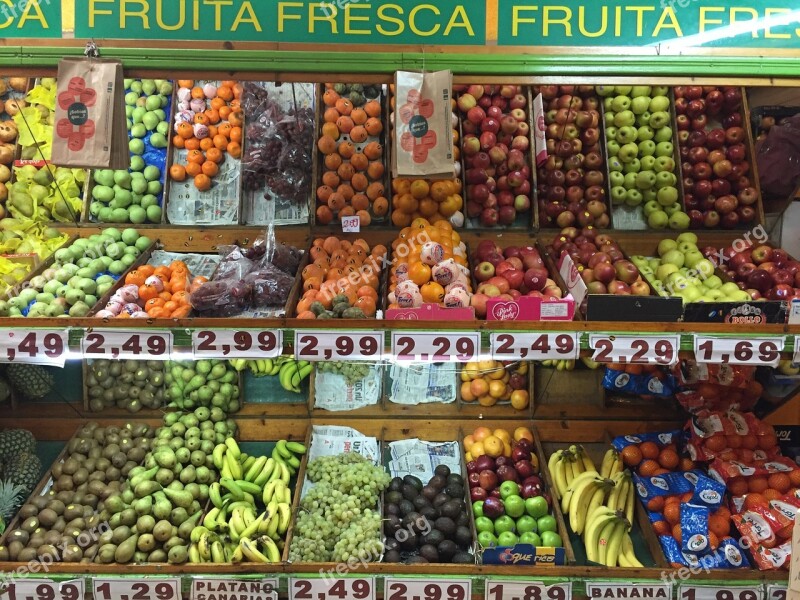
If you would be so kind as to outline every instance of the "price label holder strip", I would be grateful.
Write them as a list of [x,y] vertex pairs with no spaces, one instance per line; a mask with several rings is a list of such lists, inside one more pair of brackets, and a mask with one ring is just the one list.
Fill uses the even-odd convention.
[[69,343],[69,329],[44,329],[2,328],[0,332],[0,362],[5,363],[23,362],[28,363],[62,367],[70,354]]
[[120,578],[106,577],[95,577],[92,581],[92,594],[93,600],[179,600],[181,596],[181,587],[182,579],[178,577],[148,577],[142,576],[141,578],[135,577]]
[[569,580],[550,581],[546,579],[521,579],[488,577],[485,582],[484,600],[570,600],[573,596],[573,583]]
[[218,329],[214,330],[192,330],[192,354],[194,359],[225,359],[276,358],[283,354],[283,331],[279,329],[275,330],[251,329],[229,330]]
[[764,600],[764,585],[760,583],[732,582],[722,582],[682,583],[678,584],[677,600]]

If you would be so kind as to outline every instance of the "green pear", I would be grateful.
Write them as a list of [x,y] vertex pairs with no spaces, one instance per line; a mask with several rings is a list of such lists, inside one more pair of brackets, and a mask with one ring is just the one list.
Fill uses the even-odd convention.
[[151,111],[146,113],[143,118],[143,123],[148,131],[154,131],[158,125],[161,121],[155,113]]
[[41,186],[47,187],[51,185],[54,179],[51,170],[47,167],[43,167],[37,171],[33,178],[33,181]]
[[86,302],[80,301],[71,306],[69,313],[69,317],[86,317],[92,308],[85,303]]
[[165,135],[157,131],[152,134],[150,141],[151,145],[155,148],[167,148],[167,139]]

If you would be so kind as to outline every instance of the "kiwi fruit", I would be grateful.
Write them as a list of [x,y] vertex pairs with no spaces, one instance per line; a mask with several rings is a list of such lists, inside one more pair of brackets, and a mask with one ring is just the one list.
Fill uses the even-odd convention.
[[72,563],[80,562],[83,558],[83,553],[79,546],[72,544],[66,547],[63,552],[61,557],[63,562]]
[[29,503],[25,503],[20,509],[18,514],[20,518],[24,520],[33,517],[37,516],[40,510],[35,504]]

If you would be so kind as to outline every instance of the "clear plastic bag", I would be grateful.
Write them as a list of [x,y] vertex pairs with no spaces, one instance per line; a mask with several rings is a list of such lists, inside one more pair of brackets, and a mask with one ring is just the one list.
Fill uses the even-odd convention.
[[765,196],[776,198],[789,198],[795,191],[800,183],[800,114],[784,119],[781,123],[770,128],[769,132],[764,140],[756,145],[756,157],[758,168],[761,188]]

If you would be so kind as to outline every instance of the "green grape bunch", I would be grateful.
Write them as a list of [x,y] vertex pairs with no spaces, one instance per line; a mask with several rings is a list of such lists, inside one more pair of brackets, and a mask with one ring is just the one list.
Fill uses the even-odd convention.
[[364,379],[370,373],[370,364],[361,362],[352,362],[333,361],[318,363],[317,368],[320,372],[338,374],[344,377],[349,385],[353,385]]

